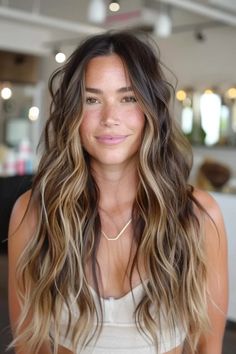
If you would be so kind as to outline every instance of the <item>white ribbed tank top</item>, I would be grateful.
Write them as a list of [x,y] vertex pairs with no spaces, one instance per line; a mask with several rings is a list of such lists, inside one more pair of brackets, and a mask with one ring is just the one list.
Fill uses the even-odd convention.
[[[183,343],[186,336],[184,330],[180,327],[176,327],[174,332],[170,332],[163,321],[162,326],[162,332],[158,333],[159,343],[159,350],[157,351],[155,347],[147,339],[144,334],[142,335],[138,330],[136,326],[133,314],[136,306],[142,298],[144,290],[142,284],[140,284],[133,288],[133,299],[131,291],[122,297],[117,299],[112,297],[105,299],[101,298],[104,319],[103,320],[103,329],[95,345],[92,341],[82,352],[79,347],[75,354],[152,354],[156,353],[161,354],[165,353],[177,347]],[[66,338],[65,335],[68,317],[66,306],[63,310],[60,326],[60,331],[59,344],[71,350],[72,352],[71,332]],[[72,304],[72,310],[74,317],[74,321],[78,318],[79,314],[77,307]],[[98,295],[92,287],[91,290],[94,296],[95,303],[98,307]],[[53,337],[53,329],[51,333]]]

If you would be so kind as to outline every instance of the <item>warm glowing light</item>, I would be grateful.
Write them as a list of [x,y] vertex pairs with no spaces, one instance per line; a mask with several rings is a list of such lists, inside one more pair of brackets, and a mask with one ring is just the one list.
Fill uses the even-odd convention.
[[177,90],[176,96],[177,100],[182,101],[184,101],[186,99],[187,95],[185,91],[183,90],[179,90],[178,92]]
[[60,52],[59,52],[55,55],[55,59],[57,63],[63,63],[66,59],[66,57],[64,53]]
[[204,94],[213,94],[213,91],[210,89],[206,89],[204,92]]
[[39,115],[39,108],[35,106],[34,106],[29,109],[28,118],[32,121],[36,121],[38,119]]
[[193,111],[191,107],[186,106],[186,107],[183,108],[181,118],[181,123],[182,131],[186,134],[190,134],[192,132],[193,124]]
[[220,129],[221,111],[221,97],[210,90],[206,90],[212,92],[206,92],[201,96],[200,101],[201,123],[201,125],[206,134],[205,141],[206,145],[213,145],[218,142],[219,138]]
[[116,12],[120,10],[120,4],[116,1],[111,1],[109,5],[109,10],[113,12]]
[[228,89],[226,93],[227,97],[231,99],[236,99],[236,88],[235,88],[231,87],[233,88]]
[[2,99],[6,100],[10,98],[12,95],[12,90],[8,87],[4,87],[1,91],[1,95]]

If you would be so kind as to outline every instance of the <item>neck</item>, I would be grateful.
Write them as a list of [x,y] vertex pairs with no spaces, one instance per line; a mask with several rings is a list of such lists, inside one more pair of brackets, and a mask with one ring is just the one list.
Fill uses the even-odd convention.
[[102,210],[111,212],[117,210],[122,207],[123,208],[132,209],[133,202],[137,193],[138,179],[136,167],[136,164],[130,164],[122,167],[118,166],[104,166],[100,167],[93,163],[92,170],[93,176],[98,186],[100,193],[100,200],[99,205]]

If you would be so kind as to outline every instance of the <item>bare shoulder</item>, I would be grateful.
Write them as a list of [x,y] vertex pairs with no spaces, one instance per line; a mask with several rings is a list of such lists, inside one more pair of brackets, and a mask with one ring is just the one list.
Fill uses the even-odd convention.
[[226,231],[223,217],[222,212],[218,204],[214,198],[207,192],[196,189],[193,194],[195,198],[201,205],[205,211],[201,212],[200,209],[196,207],[196,214],[200,219],[201,224],[203,228],[204,235],[207,259],[208,263],[211,264],[212,269],[216,270],[220,267],[226,271],[227,269],[227,247],[228,249]]
[[11,248],[15,248],[17,247],[20,249],[24,247],[32,236],[36,228],[37,222],[37,208],[35,204],[31,200],[32,191],[30,190],[20,196],[16,201],[13,207],[11,215],[9,224],[8,241],[9,250],[11,253]]
[[209,192],[195,188],[194,189],[193,195],[195,198],[203,207],[209,214],[212,217],[216,216],[221,212],[218,204],[214,198]]
[[228,302],[228,253],[227,240],[223,217],[219,205],[209,193],[197,189],[192,193],[197,202],[203,207],[206,212],[201,212],[200,208],[196,207],[196,215],[203,219],[204,237],[207,273],[208,308],[208,314],[211,331],[202,337],[199,342],[199,353],[221,353],[225,325],[227,316]]
[[11,216],[17,217],[17,218],[22,216],[26,211],[29,205],[29,204],[31,197],[32,191],[30,190],[28,190],[20,196],[18,198],[15,203],[13,207],[12,214]]
[[[206,213],[201,213],[201,215],[204,219],[202,224],[204,228],[203,232],[204,232],[206,255],[206,262],[208,267],[208,271],[209,283],[211,283],[212,293],[221,294],[222,300],[225,299],[225,303],[223,307],[227,308],[226,307],[227,290],[228,286],[227,284],[228,274],[228,253],[227,238],[226,231],[222,214],[221,210],[218,204],[212,196],[208,193],[204,191],[196,190],[194,192],[194,196],[197,200],[204,208],[206,211]],[[221,285],[224,293],[224,296],[220,290],[216,290],[218,285],[214,284],[218,280]]]
[[27,223],[28,227],[34,226],[36,219],[35,220],[36,214],[36,207],[35,203],[31,203],[30,204],[31,200],[32,191],[28,189],[28,191],[22,194],[16,201],[13,207],[10,219],[10,227],[12,232],[14,233],[14,227],[16,228],[20,226],[23,222]]
[[[224,228],[224,223],[223,219],[222,212],[217,202],[211,194],[205,191],[198,189],[194,188],[193,196],[204,209],[206,212],[204,215],[206,226],[212,224],[210,225],[214,224],[216,228],[219,228],[219,230],[223,228]],[[196,212],[198,216],[202,215],[203,214],[199,212],[199,208],[196,207]]]
[[36,207],[35,203],[31,203],[31,198],[32,192],[29,190],[20,196],[15,203],[12,211],[9,224],[8,241],[8,283],[9,305],[9,310],[10,318],[12,329],[15,329],[16,324],[21,311],[20,304],[19,306],[18,291],[19,287],[21,287],[22,283],[19,283],[19,279],[17,275],[17,269],[20,259],[23,254],[29,243],[34,237],[37,223],[37,216]]

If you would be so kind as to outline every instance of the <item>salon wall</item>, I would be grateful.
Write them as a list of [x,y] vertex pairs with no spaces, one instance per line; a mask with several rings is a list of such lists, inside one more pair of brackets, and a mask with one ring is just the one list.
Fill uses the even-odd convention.
[[236,226],[235,210],[236,202],[236,195],[231,195],[219,193],[211,193],[216,200],[221,208],[223,215],[227,234],[228,240],[228,248],[229,260],[228,264],[229,268],[229,297],[228,318],[233,321],[236,321],[236,281],[235,283],[236,275]]
[[228,87],[229,84],[235,85],[236,78],[235,61],[234,59],[236,55],[236,43],[235,39],[236,31],[236,27],[221,26],[203,31],[204,36],[204,40],[200,41],[196,40],[193,31],[173,35],[165,40],[159,38],[158,42],[161,52],[162,59],[176,75],[178,79],[179,86],[190,87],[201,89],[205,89],[207,87]]

